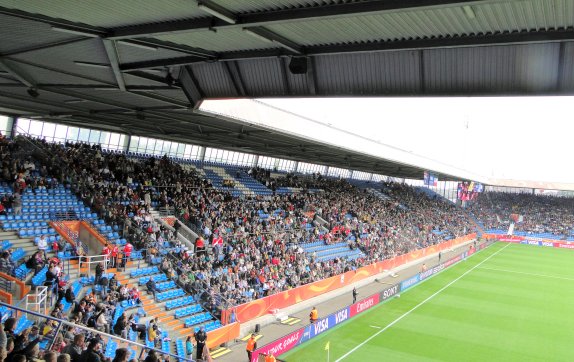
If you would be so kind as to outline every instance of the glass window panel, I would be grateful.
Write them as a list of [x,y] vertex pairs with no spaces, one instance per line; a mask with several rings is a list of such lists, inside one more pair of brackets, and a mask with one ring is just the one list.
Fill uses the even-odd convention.
[[109,145],[110,143],[110,133],[108,132],[102,131],[99,138],[99,143],[102,145]]
[[76,141],[78,140],[79,132],[79,128],[75,127],[69,127],[67,133],[66,138],[67,140]]
[[129,150],[129,151],[136,152],[137,152],[138,147],[139,145],[140,137],[136,136],[132,136],[130,141]]
[[17,133],[29,133],[30,123],[30,119],[20,118],[17,120],[17,128],[16,126]]
[[56,125],[54,136],[54,137],[56,141],[61,142],[68,138],[67,137],[68,126],[62,125]]
[[158,140],[151,138],[149,138],[147,143],[146,152],[148,153],[152,153],[155,148],[156,142]]
[[42,131],[42,135],[45,139],[49,141],[53,141],[56,125],[52,123],[46,122],[45,121],[43,127]]
[[36,136],[41,136],[42,134],[43,122],[39,121],[31,120],[29,130],[29,134]]
[[89,142],[90,144],[97,143],[99,143],[100,134],[101,132],[96,130],[92,130],[90,131]]
[[9,136],[11,131],[9,124],[9,117],[4,116],[0,115],[0,131],[1,131],[3,135],[5,135]]
[[114,145],[118,146],[122,145],[120,143],[120,134],[116,133],[112,133],[111,135],[110,133],[109,143],[110,145]]

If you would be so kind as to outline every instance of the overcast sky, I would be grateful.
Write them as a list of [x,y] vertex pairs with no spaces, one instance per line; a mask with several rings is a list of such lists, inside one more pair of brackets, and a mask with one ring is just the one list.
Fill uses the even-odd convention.
[[519,97],[475,98],[461,97],[457,98],[355,98],[295,99],[266,99],[261,101],[339,128],[449,164],[486,177],[562,182],[574,182],[574,168],[570,166],[569,158],[573,153],[574,97]]

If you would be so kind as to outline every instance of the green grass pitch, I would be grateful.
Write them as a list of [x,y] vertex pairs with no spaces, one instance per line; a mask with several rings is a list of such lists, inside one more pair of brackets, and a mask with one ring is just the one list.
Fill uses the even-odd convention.
[[330,361],[546,361],[574,361],[574,250],[548,248],[516,244],[497,243],[452,267],[402,293],[400,298],[394,298],[350,320],[279,357],[289,362],[308,361],[316,362],[327,361],[326,342],[330,341]]

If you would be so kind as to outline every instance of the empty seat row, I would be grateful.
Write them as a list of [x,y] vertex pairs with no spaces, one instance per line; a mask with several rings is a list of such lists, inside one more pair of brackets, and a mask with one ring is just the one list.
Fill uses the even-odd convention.
[[176,310],[175,315],[176,318],[179,318],[191,315],[197,313],[202,312],[203,308],[198,304],[196,304],[180,309]]
[[185,319],[185,326],[188,327],[196,325],[212,319],[210,313],[206,312]]
[[21,259],[25,256],[25,252],[22,248],[18,248],[12,252],[12,256],[11,257],[14,263],[18,262]]
[[155,274],[159,273],[159,268],[156,266],[151,266],[153,267],[149,267],[135,270],[130,273],[130,275],[132,278],[149,275],[151,274]]
[[139,284],[142,285],[146,284],[150,279],[150,278],[154,280],[154,282],[158,283],[159,282],[163,282],[168,280],[167,275],[162,273],[163,274],[159,274],[150,276],[143,277],[139,279]]
[[167,301],[168,300],[178,298],[183,296],[187,293],[182,289],[173,289],[175,290],[170,290],[166,292],[156,294],[156,300],[159,302]]
[[189,295],[182,298],[177,299],[168,301],[165,306],[167,310],[169,310],[186,306],[191,304],[195,302],[193,296]]
[[4,251],[11,248],[14,245],[8,240],[4,240],[0,245],[0,251]]
[[18,235],[22,238],[23,238],[40,235],[47,235],[56,234],[55,230],[52,228],[38,228],[36,229],[27,229],[19,230]]
[[48,270],[48,266],[44,266],[32,279],[32,285],[34,286],[38,286],[43,285],[46,280],[46,273]]
[[156,286],[157,290],[161,292],[176,288],[177,286],[175,282],[173,281],[169,281],[165,282],[156,284]]

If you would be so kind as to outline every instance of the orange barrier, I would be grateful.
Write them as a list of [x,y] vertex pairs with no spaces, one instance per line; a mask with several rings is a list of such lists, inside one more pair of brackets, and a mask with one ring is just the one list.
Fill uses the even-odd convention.
[[25,295],[29,292],[30,288],[29,286],[25,285],[26,284],[22,281],[14,277],[9,275],[2,272],[0,272],[0,278],[2,278],[16,283],[19,287],[20,292],[19,299],[23,299]]
[[12,305],[13,298],[11,294],[7,292],[3,291],[0,291],[0,300],[1,300],[7,304]]
[[367,266],[319,281],[311,283],[289,290],[246,303],[227,310],[224,315],[228,317],[234,309],[236,314],[236,320],[242,323],[267,314],[276,309],[281,309],[337,289],[349,285],[412,261],[422,258],[429,254],[437,253],[475,238],[476,234],[473,233],[462,237],[443,242],[440,244],[417,250],[411,252],[397,257],[372,264]]
[[239,337],[240,329],[240,324],[236,322],[219,328],[215,330],[211,331],[207,333],[208,338],[207,339],[207,344],[210,349],[218,346],[226,342],[230,341]]
[[[75,242],[68,236],[66,232],[63,231],[57,223],[51,222],[48,224],[65,240],[73,246],[75,247]],[[64,225],[74,231],[78,231],[79,229],[79,222],[77,221],[63,221]]]
[[106,239],[98,232],[88,223],[85,221],[81,221],[80,224],[82,226],[93,236],[104,246],[105,245],[108,243]]
[[169,217],[162,217],[161,220],[163,220],[168,225],[173,227],[175,223],[176,219],[176,218],[172,216],[167,216]]

